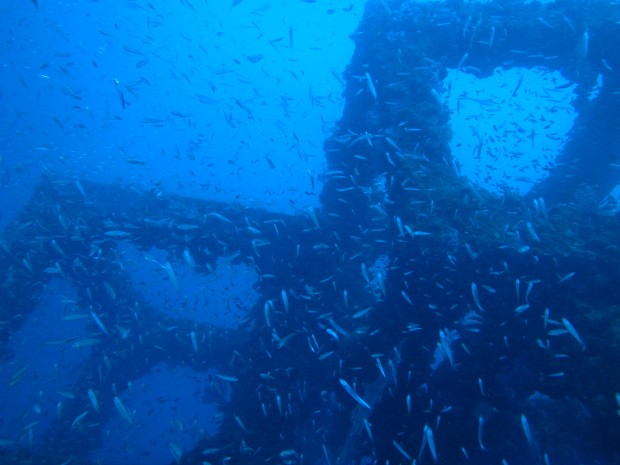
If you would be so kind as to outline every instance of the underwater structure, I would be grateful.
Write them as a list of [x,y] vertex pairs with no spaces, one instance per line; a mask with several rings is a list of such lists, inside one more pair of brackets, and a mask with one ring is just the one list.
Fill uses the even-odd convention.
[[[125,439],[139,435],[149,422],[147,408],[135,405],[136,392],[149,390],[144,377],[160,368],[200,379],[201,391],[188,394],[197,410],[208,404],[219,425],[214,431],[189,414],[170,427],[180,433],[192,431],[193,442],[186,446],[166,440],[170,463],[254,464],[447,463],[619,463],[619,377],[620,321],[618,217],[606,196],[616,182],[609,165],[618,163],[620,50],[616,46],[620,6],[606,2],[559,1],[547,4],[500,1],[482,3],[370,0],[355,38],[356,50],[345,76],[345,109],[336,131],[324,143],[327,166],[320,208],[287,215],[242,206],[139,191],[122,186],[79,182],[49,174],[20,216],[4,233],[1,250],[0,325],[6,392],[13,393],[39,370],[36,360],[13,364],[19,344],[53,347],[63,364],[47,363],[49,379],[41,379],[30,402],[39,408],[25,407],[0,452],[3,463],[106,463],[105,453],[84,454],[84,446],[96,449],[119,423]],[[460,174],[450,154],[450,115],[442,98],[448,68],[487,77],[497,67],[551,68],[576,85],[577,121],[550,175],[526,195],[492,194],[471,184]],[[234,325],[219,325],[196,317],[216,307],[205,298],[185,295],[183,280],[209,279],[235,266],[238,271],[231,283],[253,274],[255,299],[250,306],[242,300],[224,307],[234,321],[236,308],[247,307]],[[61,332],[24,336],[23,331],[53,289],[59,289]],[[71,373],[54,393],[46,390],[59,373]],[[605,77],[596,98],[588,98],[600,76]],[[135,276],[158,281],[150,287]],[[600,121],[601,112],[617,118]]]

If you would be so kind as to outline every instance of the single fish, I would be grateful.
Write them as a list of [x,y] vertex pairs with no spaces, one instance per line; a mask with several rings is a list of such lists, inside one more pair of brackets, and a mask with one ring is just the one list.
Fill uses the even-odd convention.
[[133,420],[131,415],[122,402],[116,395],[114,398],[114,403],[116,408],[121,415],[128,423],[133,424]]
[[361,398],[347,382],[347,381],[343,379],[339,379],[339,381],[342,386],[349,395],[358,403],[364,407],[370,410],[371,408],[369,404]]

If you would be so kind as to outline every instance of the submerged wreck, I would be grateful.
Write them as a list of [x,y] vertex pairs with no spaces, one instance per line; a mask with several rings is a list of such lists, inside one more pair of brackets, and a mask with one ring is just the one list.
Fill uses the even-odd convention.
[[[51,405],[62,404],[35,447],[28,446],[38,427],[24,420],[0,450],[3,463],[95,463],[96,458],[84,455],[84,443],[95,447],[105,434],[106,419],[121,415],[129,427],[141,428],[123,392],[158,364],[210,374],[202,395],[217,403],[220,425],[216,433],[199,435],[190,449],[170,444],[170,463],[254,464],[447,463],[615,463],[619,460],[617,403],[620,339],[618,290],[620,254],[618,215],[609,209],[607,194],[616,182],[608,165],[618,163],[620,51],[616,45],[620,7],[608,2],[559,1],[547,4],[500,1],[480,3],[371,0],[355,37],[356,51],[346,73],[346,106],[336,132],[324,142],[327,164],[321,209],[288,216],[244,206],[142,192],[124,186],[81,183],[49,174],[19,218],[5,231],[2,241],[0,303],[3,360],[12,360],[11,345],[53,280],[67,281],[76,292],[61,318],[85,322],[82,336],[50,341],[68,351],[85,350],[74,383],[63,398],[45,393]],[[487,193],[458,174],[450,154],[450,116],[442,100],[447,69],[464,69],[483,78],[498,67],[554,68],[576,85],[578,116],[572,132],[550,175],[527,195]],[[176,314],[165,313],[129,275],[125,252],[130,246],[147,257],[137,267],[155,265],[169,294],[179,294],[178,271],[181,266],[206,279],[231,263],[256,271],[258,299],[237,326],[223,327],[192,318],[199,304],[183,298]],[[8,386],[19,387],[33,365],[11,365]],[[599,75],[605,78],[597,98],[588,99]],[[164,260],[148,259],[153,248],[165,252]],[[617,119],[601,121],[601,112]]]

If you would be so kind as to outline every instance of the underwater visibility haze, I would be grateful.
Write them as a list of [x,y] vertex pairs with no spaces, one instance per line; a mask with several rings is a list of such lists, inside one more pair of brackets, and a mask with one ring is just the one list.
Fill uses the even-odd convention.
[[577,465],[620,464],[620,49],[620,3],[614,0],[493,1],[331,0],[22,0],[1,4],[0,142],[0,464],[166,465],[171,464],[379,465],[418,464]]

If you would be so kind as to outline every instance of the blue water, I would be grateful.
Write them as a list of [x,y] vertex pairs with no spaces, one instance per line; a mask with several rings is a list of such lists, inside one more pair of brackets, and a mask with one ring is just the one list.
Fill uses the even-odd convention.
[[160,0],[87,1],[25,0],[0,6],[0,118],[0,463],[69,464],[414,464],[620,464],[620,366],[618,212],[620,208],[620,53],[614,45],[620,36],[620,5],[614,2],[420,2],[393,0],[348,1]]

